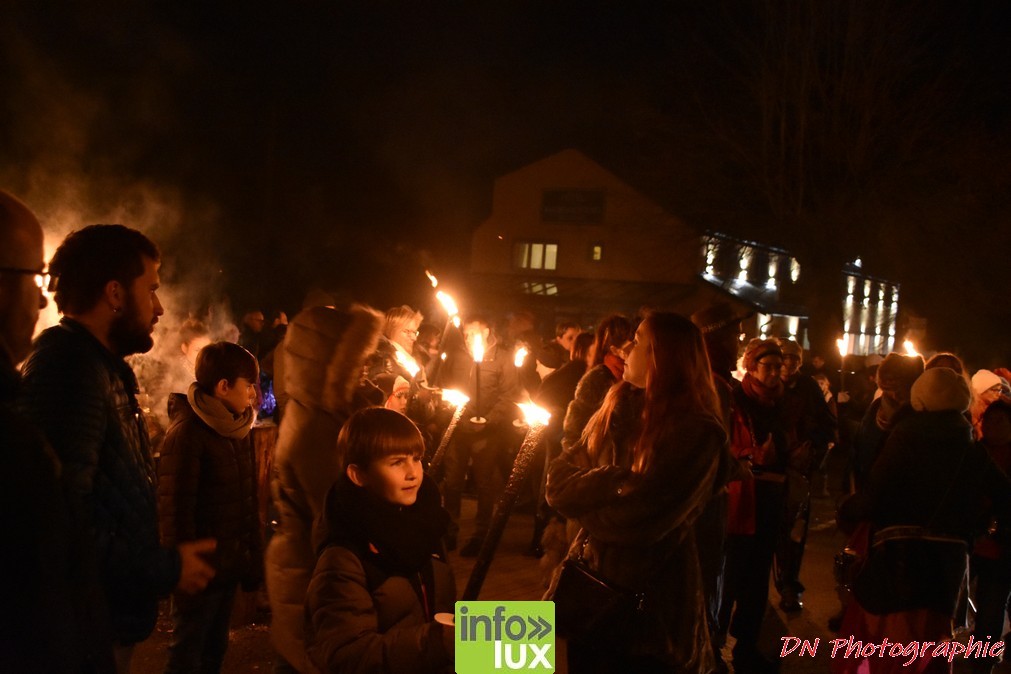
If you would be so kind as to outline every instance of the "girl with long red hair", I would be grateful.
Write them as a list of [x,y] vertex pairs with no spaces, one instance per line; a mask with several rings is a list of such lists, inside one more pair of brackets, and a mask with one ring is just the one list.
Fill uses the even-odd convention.
[[[569,552],[615,586],[642,596],[634,615],[610,615],[570,636],[568,647],[570,671],[652,671],[709,672],[714,664],[707,631],[700,572],[692,523],[712,496],[725,485],[728,467],[723,459],[727,442],[706,351],[700,331],[685,317],[671,313],[652,313],[640,324],[625,363],[622,382],[613,386],[576,445],[566,450],[550,467],[547,489],[548,503],[568,517],[577,519],[582,529]],[[558,574],[546,598],[565,601],[554,594]]]

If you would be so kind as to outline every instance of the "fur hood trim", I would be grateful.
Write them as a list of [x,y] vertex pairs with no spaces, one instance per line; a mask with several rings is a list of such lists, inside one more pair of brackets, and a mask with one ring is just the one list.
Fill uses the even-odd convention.
[[380,334],[382,316],[370,307],[355,305],[346,310],[340,310],[329,307],[313,307],[300,312],[290,324],[284,342],[285,384],[291,398],[306,406],[320,408],[330,413],[346,411],[361,377],[366,357],[375,350]]

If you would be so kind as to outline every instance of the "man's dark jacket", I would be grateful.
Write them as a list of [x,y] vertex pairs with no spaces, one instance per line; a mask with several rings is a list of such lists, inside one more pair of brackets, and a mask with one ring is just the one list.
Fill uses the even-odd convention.
[[106,349],[83,325],[65,317],[59,324],[41,333],[23,370],[23,381],[19,399],[21,408],[44,433],[63,464],[63,480],[81,505],[75,519],[93,536],[101,580],[106,595],[114,640],[123,645],[144,640],[154,630],[158,598],[167,595],[177,583],[181,572],[178,552],[160,547],[156,503],[156,477],[145,421],[136,400],[137,380],[126,362]]

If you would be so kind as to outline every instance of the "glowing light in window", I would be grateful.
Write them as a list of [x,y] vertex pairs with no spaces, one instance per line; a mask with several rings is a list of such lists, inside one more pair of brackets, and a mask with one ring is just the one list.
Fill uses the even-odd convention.
[[748,269],[750,265],[752,254],[751,250],[748,248],[743,248],[741,251],[739,263],[740,271],[738,275],[738,281],[743,283],[748,281]]
[[715,276],[716,244],[712,239],[707,239],[705,247],[705,257],[706,263],[704,274],[709,277]]
[[795,258],[791,258],[790,273],[791,279],[795,284],[798,280],[800,275],[801,269],[799,261]]

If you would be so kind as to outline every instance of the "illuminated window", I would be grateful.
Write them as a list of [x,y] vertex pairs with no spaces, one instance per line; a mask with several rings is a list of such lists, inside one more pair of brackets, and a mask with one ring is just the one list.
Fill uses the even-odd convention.
[[705,270],[704,272],[706,276],[713,277],[715,276],[715,265],[717,253],[717,245],[715,239],[707,237],[705,241]]
[[539,242],[517,242],[514,246],[513,254],[514,266],[521,269],[548,270],[555,270],[557,266],[558,245],[553,243]]
[[603,250],[603,246],[600,244],[592,244],[590,250],[590,260],[594,262],[598,262],[602,261]]
[[770,251],[769,255],[768,274],[768,278],[766,282],[766,287],[771,290],[775,290],[777,286],[776,283],[776,277],[778,273],[779,257],[776,253],[771,253]]
[[739,264],[739,271],[737,280],[742,283],[747,282],[748,278],[748,271],[750,266],[752,255],[752,249],[745,247],[740,251]]

